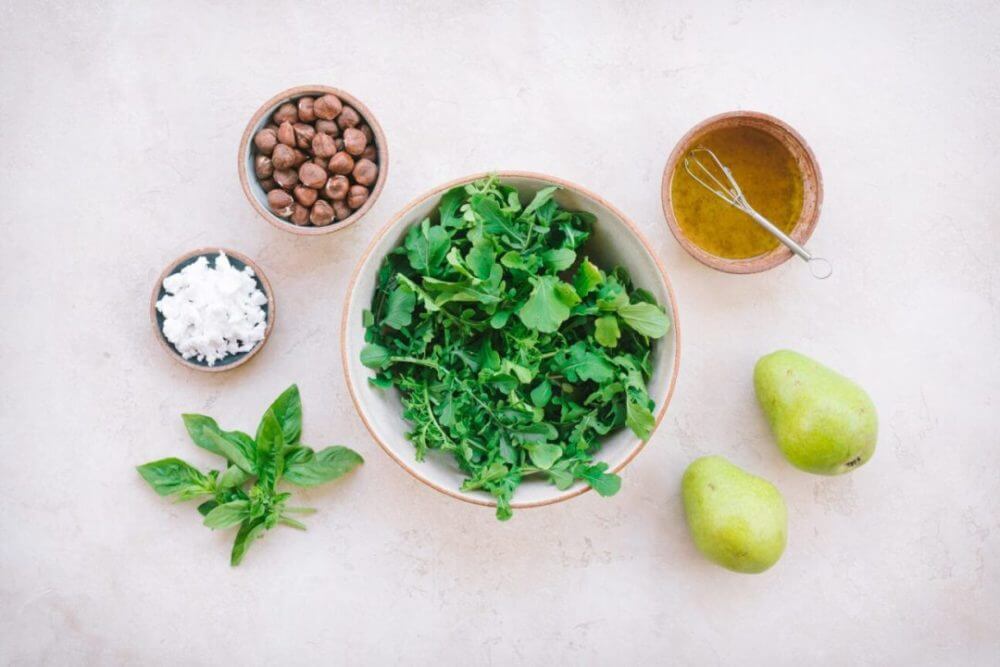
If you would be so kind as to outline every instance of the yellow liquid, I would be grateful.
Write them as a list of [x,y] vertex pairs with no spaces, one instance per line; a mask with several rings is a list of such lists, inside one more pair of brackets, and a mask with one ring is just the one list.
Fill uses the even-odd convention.
[[[711,149],[723,164],[728,166],[751,206],[785,232],[789,233],[799,219],[803,204],[803,181],[801,172],[791,152],[777,139],[767,132],[743,126],[713,130],[697,141],[696,146]],[[673,213],[684,236],[709,253],[720,257],[736,259],[753,257],[769,252],[781,243],[745,213],[729,205],[697,183],[684,168],[681,161],[675,170],[671,185]],[[709,167],[711,160],[703,154],[699,159]]]

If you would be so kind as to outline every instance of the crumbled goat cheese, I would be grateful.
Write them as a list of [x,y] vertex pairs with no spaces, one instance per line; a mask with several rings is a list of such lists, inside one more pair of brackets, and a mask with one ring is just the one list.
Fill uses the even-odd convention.
[[229,355],[251,350],[265,335],[267,315],[261,307],[268,302],[265,294],[258,288],[253,271],[249,266],[240,271],[233,267],[224,253],[220,253],[211,268],[206,257],[199,257],[196,261],[164,279],[163,288],[168,293],[157,302],[156,308],[164,317],[162,330],[165,336],[185,359],[194,357],[210,366]]

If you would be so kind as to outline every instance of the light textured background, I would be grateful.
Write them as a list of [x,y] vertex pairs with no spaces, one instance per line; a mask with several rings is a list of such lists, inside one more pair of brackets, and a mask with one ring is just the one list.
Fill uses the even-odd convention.
[[[1000,172],[1000,11],[995,3],[735,2],[316,3],[276,2],[73,3],[4,2],[0,14],[0,268],[0,663],[7,664],[386,664],[634,664],[642,662],[773,664],[994,664],[1000,652],[1000,354],[997,183]],[[683,339],[680,381],[666,420],[611,500],[592,494],[498,524],[489,512],[424,489],[381,453],[361,425],[342,382],[337,325],[348,275],[375,230],[407,201],[446,179],[493,167],[546,171],[593,188],[634,217],[668,267],[679,299]],[[836,275],[821,284],[793,261],[763,276],[737,277],[711,271],[685,255],[666,230],[659,204],[660,169],[679,135],[707,115],[739,108],[773,112],[800,130],[819,156],[827,189],[822,218],[811,245],[835,261]],[[227,566],[230,535],[208,532],[190,505],[172,505],[155,496],[132,470],[136,463],[175,454],[205,465],[212,458],[187,442],[178,413],[203,410],[230,427],[250,428],[273,395],[295,380],[303,390],[308,442],[351,444],[368,459],[358,475],[305,497],[321,508],[305,534],[289,531],[260,540],[236,571]],[[242,195],[235,171],[239,135],[257,105],[282,88],[314,81],[353,91],[379,115],[393,154],[387,188],[363,224],[326,238],[302,239],[273,229],[256,216]],[[146,303],[156,275],[175,255],[206,243],[230,246],[257,258],[273,281],[281,313],[269,347],[243,369],[214,376],[187,371],[166,357],[150,331]],[[862,382],[878,404],[882,424],[878,451],[868,466],[848,476],[829,479],[798,472],[782,460],[754,401],[750,373],[756,357],[785,345],[812,355]],[[733,575],[699,558],[686,534],[677,493],[682,470],[697,455],[719,453],[778,484],[790,507],[790,541],[782,562],[762,576]]]

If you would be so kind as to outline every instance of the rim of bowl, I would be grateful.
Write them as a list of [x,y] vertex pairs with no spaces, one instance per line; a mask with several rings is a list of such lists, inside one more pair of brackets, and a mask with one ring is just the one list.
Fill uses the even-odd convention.
[[823,178],[818,162],[810,146],[796,130],[782,120],[765,113],[750,111],[733,111],[714,115],[698,123],[682,136],[669,156],[664,169],[661,185],[661,197],[663,212],[671,232],[680,245],[692,256],[700,262],[710,267],[727,273],[746,274],[762,272],[780,265],[793,256],[792,251],[782,244],[764,254],[746,258],[725,258],[709,253],[688,239],[680,228],[673,211],[671,183],[680,161],[694,140],[714,127],[733,119],[751,121],[749,124],[769,132],[785,145],[798,144],[802,159],[796,159],[802,172],[803,187],[805,192],[812,191],[814,203],[811,210],[806,208],[807,202],[804,196],[803,209],[789,236],[802,246],[808,241],[818,223],[823,201]]
[[[271,284],[258,264],[242,253],[226,248],[215,246],[209,246],[196,249],[183,254],[175,259],[161,272],[154,285],[150,301],[150,316],[156,339],[172,358],[186,367],[205,372],[223,372],[239,367],[246,363],[262,349],[269,339],[276,319],[276,305]],[[268,299],[268,321],[263,338],[240,359],[229,364],[212,366],[201,365],[183,358],[179,352],[165,337],[157,318],[156,304],[164,279],[175,272],[179,264],[194,257],[216,255],[220,252],[241,262],[253,270]]]
[[[372,207],[380,195],[387,179],[389,163],[389,153],[384,131],[370,109],[353,95],[341,89],[322,85],[305,85],[289,88],[279,93],[261,105],[248,122],[241,139],[238,155],[238,171],[242,190],[256,212],[273,226],[286,232],[306,236],[316,236],[341,231],[359,221]],[[304,96],[331,93],[355,109],[372,130],[376,144],[379,173],[375,184],[366,202],[350,216],[344,220],[321,227],[309,226],[299,226],[275,215],[257,199],[250,187],[250,178],[257,179],[246,172],[252,137],[261,119],[270,114],[281,104]]]
[[[623,212],[592,191],[567,180],[541,173],[517,170],[500,170],[473,174],[455,179],[425,192],[407,203],[386,223],[372,240],[356,265],[350,281],[342,315],[340,332],[342,365],[351,398],[357,412],[369,433],[384,452],[415,479],[443,494],[471,504],[494,508],[498,503],[490,498],[464,493],[457,489],[444,487],[433,482],[420,473],[412,461],[404,460],[383,440],[369,421],[355,388],[348,355],[348,322],[361,270],[382,238],[403,221],[410,211],[422,202],[455,187],[492,175],[502,178],[525,178],[542,180],[575,191],[605,207],[620,219],[639,241],[656,267],[670,301],[673,333],[675,343],[672,372],[664,399],[658,407],[650,441],[662,422],[674,393],[679,372],[681,344],[681,332],[677,300],[666,269],[643,234]],[[527,509],[559,503],[581,495],[591,490],[589,485],[578,489],[559,492],[550,498],[534,501],[511,501],[511,509]],[[636,437],[623,459],[609,469],[613,473],[619,473],[642,451],[648,442]]]

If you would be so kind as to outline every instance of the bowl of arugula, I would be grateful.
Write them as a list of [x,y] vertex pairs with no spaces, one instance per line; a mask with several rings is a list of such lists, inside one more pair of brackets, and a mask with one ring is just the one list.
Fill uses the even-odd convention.
[[495,507],[498,520],[510,519],[513,509],[542,506],[569,499],[592,489],[602,496],[615,495],[623,484],[618,474],[642,449],[667,411],[680,364],[676,302],[666,272],[635,225],[602,198],[572,183],[541,174],[513,171],[469,176],[435,188],[407,205],[382,229],[362,257],[352,278],[342,320],[341,349],[348,388],[363,422],[384,451],[414,477],[444,494],[472,503]]

